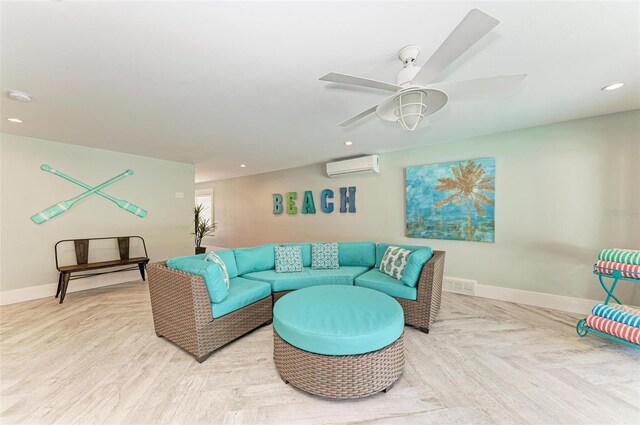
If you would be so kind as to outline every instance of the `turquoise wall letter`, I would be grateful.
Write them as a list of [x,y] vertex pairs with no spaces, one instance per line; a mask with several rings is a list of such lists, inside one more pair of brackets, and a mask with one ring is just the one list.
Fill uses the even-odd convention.
[[288,192],[286,193],[287,203],[287,214],[297,214],[297,209],[295,201],[297,198],[297,192]]
[[278,193],[274,193],[273,196],[273,214],[276,215],[282,214],[283,210],[283,199],[282,195]]
[[303,199],[303,204],[301,209],[301,213],[304,214],[315,214],[316,210],[312,194],[312,191],[305,191]]
[[348,205],[348,213],[356,213],[356,187],[349,187],[347,196],[347,187],[341,187],[340,190],[341,197],[341,201],[340,212],[343,213],[347,213],[347,203]]
[[330,198],[332,199],[334,197],[334,193],[331,189],[326,189],[321,192],[321,206],[322,212],[326,213],[330,213],[334,211],[334,206],[333,202],[327,202],[327,199]]

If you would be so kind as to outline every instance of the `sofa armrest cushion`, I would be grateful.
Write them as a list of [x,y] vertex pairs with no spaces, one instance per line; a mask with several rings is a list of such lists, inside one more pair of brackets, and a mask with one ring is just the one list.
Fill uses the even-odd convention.
[[273,269],[275,268],[275,259],[274,248],[279,245],[275,244],[268,244],[249,248],[237,248],[233,250],[234,252],[239,277],[248,273]]
[[[238,269],[236,263],[235,256],[233,250],[227,249],[223,250],[215,251],[215,252],[225,264],[230,279],[238,276]],[[184,259],[205,260],[207,253],[199,254],[186,256],[174,257],[173,260]]]
[[433,254],[431,248],[423,248],[413,251],[409,256],[402,275],[402,282],[406,285],[414,288],[417,286],[423,267],[432,256]]
[[228,289],[220,265],[214,262],[210,262],[198,259],[182,258],[174,258],[167,261],[168,268],[196,275],[203,277],[209,296],[211,303],[218,303],[224,301],[228,295]]

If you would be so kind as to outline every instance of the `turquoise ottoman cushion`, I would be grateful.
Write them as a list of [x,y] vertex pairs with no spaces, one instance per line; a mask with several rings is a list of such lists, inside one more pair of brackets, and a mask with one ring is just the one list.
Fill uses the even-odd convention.
[[353,286],[331,285],[305,288],[288,294],[277,301],[274,307],[273,320],[274,329],[281,338],[293,346],[309,352],[326,355],[357,355],[379,350],[397,340],[402,334],[404,327],[404,316],[402,308],[397,301],[377,291]]
[[390,296],[404,299],[415,300],[417,299],[417,288],[408,286],[401,281],[381,272],[377,269],[373,269],[363,274],[355,279],[355,286],[374,289]]
[[182,258],[178,257],[167,261],[167,267],[173,269],[203,277],[211,302],[215,303],[222,302],[228,295],[228,289],[224,278],[223,278],[221,266],[216,263],[205,261],[201,259]]
[[284,243],[283,246],[301,246],[302,253],[303,265],[305,267],[311,267],[311,243]]
[[379,268],[382,259],[386,250],[390,246],[395,246],[412,251],[420,249],[426,249],[432,252],[432,248],[428,246],[422,246],[410,245],[391,243],[378,243],[376,251],[376,257],[375,268]]
[[426,249],[418,249],[412,252],[409,256],[405,267],[403,271],[401,281],[406,285],[412,287],[416,287],[423,268],[427,261],[431,258],[433,254],[431,249]]
[[274,269],[275,267],[275,261],[274,248],[278,244],[269,244],[248,248],[238,248],[233,250],[234,252],[238,271],[238,275],[242,276],[248,273],[265,270]]
[[231,280],[227,298],[223,301],[218,303],[212,303],[212,314],[213,318],[218,318],[265,298],[270,297],[271,291],[269,284],[237,277]]
[[345,266],[337,269],[314,270],[306,266],[303,272],[281,273],[276,273],[275,270],[268,270],[246,274],[243,278],[268,282],[271,286],[272,292],[295,290],[311,286],[322,285],[353,285],[355,278],[360,275],[368,271],[369,267],[351,267]]
[[374,267],[376,256],[376,246],[374,242],[338,242],[339,250],[339,262],[340,266],[355,266]]

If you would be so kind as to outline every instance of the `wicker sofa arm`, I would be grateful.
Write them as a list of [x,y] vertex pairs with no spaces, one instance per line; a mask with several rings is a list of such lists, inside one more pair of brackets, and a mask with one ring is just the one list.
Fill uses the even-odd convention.
[[440,307],[443,288],[443,282],[445,255],[445,251],[434,251],[431,259],[423,267],[418,283],[417,300],[419,304],[427,309],[426,313],[429,318],[429,324],[433,323],[433,321]]
[[157,335],[166,337],[193,353],[199,352],[197,337],[203,327],[213,321],[210,298],[202,277],[167,268],[165,262],[150,264],[147,269],[151,302],[155,331]]

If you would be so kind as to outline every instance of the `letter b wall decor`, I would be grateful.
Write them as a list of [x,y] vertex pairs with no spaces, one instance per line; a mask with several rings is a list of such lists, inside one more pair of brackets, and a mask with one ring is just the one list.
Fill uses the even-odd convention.
[[[285,202],[286,204],[286,213],[290,215],[294,215],[298,213],[298,208],[296,203],[298,196],[298,192],[287,192],[284,197],[279,193],[272,193],[273,205],[273,215],[281,215],[285,210]],[[340,213],[356,213],[356,187],[343,187],[339,188],[340,194]],[[334,191],[330,189],[323,189],[320,195],[320,208],[323,213],[328,214],[334,212]],[[316,214],[316,207],[312,190],[306,190],[302,197],[302,202],[300,210],[301,214]]]

